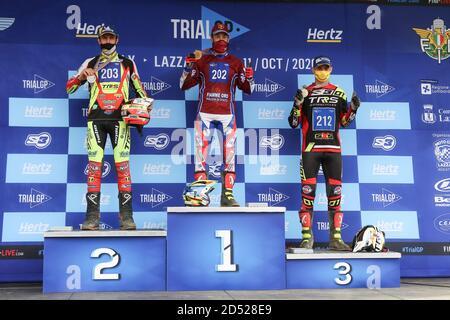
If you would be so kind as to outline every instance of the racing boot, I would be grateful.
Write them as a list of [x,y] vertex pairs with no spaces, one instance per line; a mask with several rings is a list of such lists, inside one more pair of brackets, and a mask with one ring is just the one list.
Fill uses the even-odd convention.
[[222,186],[221,201],[220,203],[221,207],[239,207],[239,205],[234,198],[233,193],[233,188],[235,180],[235,173],[233,172],[222,172]]
[[312,230],[305,231],[307,230],[302,230],[302,239],[300,243],[299,248],[306,249],[313,249],[314,242],[314,238]]
[[133,219],[132,204],[132,193],[130,192],[119,192],[119,202],[120,214],[119,212],[120,228],[122,230],[136,230],[136,225]]
[[99,228],[100,212],[100,192],[89,192],[86,194],[87,208],[85,220],[81,226],[81,230],[98,230]]
[[330,234],[329,249],[339,251],[351,251],[351,248],[342,240],[341,233],[341,226],[343,217],[343,213],[339,211],[330,210],[329,212]]
[[299,213],[300,221],[302,225],[302,239],[300,243],[299,248],[306,249],[313,249],[314,242],[314,238],[312,230],[313,211],[304,210],[306,211],[300,211]]

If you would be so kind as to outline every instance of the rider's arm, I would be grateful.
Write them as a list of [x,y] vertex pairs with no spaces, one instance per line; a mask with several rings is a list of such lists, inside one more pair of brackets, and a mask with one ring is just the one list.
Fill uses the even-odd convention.
[[237,86],[237,87],[244,92],[248,94],[250,94],[253,92],[255,85],[252,73],[251,78],[246,77],[246,70],[242,61],[240,59],[238,67]]
[[133,70],[131,70],[131,74],[130,77],[133,89],[134,89],[136,96],[141,98],[146,97],[148,96],[146,92],[140,79],[136,65],[134,61],[132,61],[132,66]]
[[85,60],[78,70],[76,75],[69,79],[66,85],[66,91],[69,95],[75,92],[81,86],[86,82],[86,78],[82,75],[83,71],[87,68],[89,63],[93,58],[90,58]]
[[360,106],[361,102],[359,98],[356,93],[357,92],[353,92],[350,104],[349,106],[345,97],[344,101],[345,100],[342,106],[341,118],[341,122],[342,126],[347,127],[354,119],[356,115],[357,111],[357,110]]
[[196,61],[198,62],[193,63],[185,68],[184,69],[182,74],[180,78],[180,89],[182,90],[186,90],[191,88],[200,83],[199,69],[199,65],[200,61]]

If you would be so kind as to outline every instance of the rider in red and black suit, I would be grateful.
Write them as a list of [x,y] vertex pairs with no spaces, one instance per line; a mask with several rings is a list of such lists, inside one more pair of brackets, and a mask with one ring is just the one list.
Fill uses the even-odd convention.
[[341,229],[343,214],[341,210],[342,172],[342,161],[339,131],[340,126],[346,127],[354,120],[357,110],[361,102],[354,92],[351,101],[349,108],[344,90],[328,82],[332,69],[331,62],[328,57],[321,56],[313,59],[313,72],[315,76],[315,82],[310,85],[298,90],[294,100],[294,104],[288,120],[291,127],[295,128],[300,124],[302,129],[302,165],[301,169],[302,189],[302,204],[299,213],[302,226],[302,236],[301,248],[312,249],[314,242],[312,230],[313,210],[316,188],[316,179],[321,164],[325,176],[330,228],[330,249],[346,251],[350,249],[341,238]]
[[239,206],[235,200],[232,191],[235,180],[235,150],[236,130],[235,107],[235,95],[236,87],[248,94],[252,93],[254,85],[252,68],[245,68],[242,60],[228,53],[229,31],[225,24],[218,22],[214,25],[211,33],[212,43],[212,48],[202,52],[201,58],[192,54],[186,59],[187,66],[180,79],[180,89],[185,90],[199,84],[199,103],[194,127],[195,135],[195,180],[207,180],[206,162],[211,131],[213,127],[221,126],[223,130],[223,152],[224,172],[222,172],[222,187],[221,206]]

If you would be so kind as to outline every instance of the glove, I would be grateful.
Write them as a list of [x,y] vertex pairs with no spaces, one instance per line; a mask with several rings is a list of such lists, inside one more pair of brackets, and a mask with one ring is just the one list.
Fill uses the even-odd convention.
[[360,107],[361,102],[359,98],[356,94],[356,92],[353,92],[351,101],[350,105],[352,110],[355,111]]
[[308,91],[306,88],[306,86],[305,85],[302,89],[298,89],[294,98],[294,102],[295,106],[299,106],[303,103],[304,99],[304,98],[308,96]]
[[249,80],[252,79],[253,79],[254,71],[253,73],[253,69],[252,67],[249,67],[245,68],[245,78]]
[[291,111],[291,115],[296,116],[294,117],[299,118],[301,114],[300,109],[298,107],[294,106]]
[[194,53],[190,53],[185,59],[185,65],[186,63],[185,71],[190,72],[193,68],[194,64],[196,61],[197,60]]

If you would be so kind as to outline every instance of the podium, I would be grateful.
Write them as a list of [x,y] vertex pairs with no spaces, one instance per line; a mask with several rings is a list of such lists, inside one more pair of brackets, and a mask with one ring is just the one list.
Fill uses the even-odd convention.
[[286,253],[287,289],[310,289],[333,288],[387,288],[400,287],[400,262],[401,254],[396,252],[359,253],[317,250],[313,253],[295,253],[296,249],[294,249],[294,253]]
[[113,291],[164,291],[166,287],[166,231],[141,230],[133,231],[107,231],[49,231],[44,233],[44,260],[43,287],[44,293],[51,292]]
[[285,253],[285,207],[168,207],[167,212],[167,230],[147,230],[125,231],[112,230],[92,231],[49,231],[44,233],[44,263],[43,292],[125,291],[226,290],[262,290],[344,288],[391,288],[400,286],[400,253],[393,252],[377,253],[358,253],[316,250],[306,254],[304,249],[293,248],[291,253]]
[[243,290],[284,289],[286,285],[285,272],[285,220],[284,216],[285,208],[277,207],[169,207],[167,222],[167,286],[168,290]]

